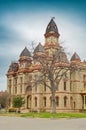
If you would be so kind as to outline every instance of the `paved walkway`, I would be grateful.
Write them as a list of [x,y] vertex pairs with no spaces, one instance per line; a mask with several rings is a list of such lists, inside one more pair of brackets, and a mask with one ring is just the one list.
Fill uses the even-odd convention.
[[14,117],[4,117],[0,116],[0,130],[86,130],[86,118],[84,119],[46,119],[34,118],[30,118]]

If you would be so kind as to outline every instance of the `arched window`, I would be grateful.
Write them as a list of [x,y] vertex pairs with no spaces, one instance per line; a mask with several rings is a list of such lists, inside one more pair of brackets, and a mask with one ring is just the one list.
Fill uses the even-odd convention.
[[20,93],[22,93],[22,84],[20,87]]
[[15,93],[16,95],[17,93],[17,78],[15,78],[14,81]]
[[11,95],[11,88],[12,82],[10,78],[9,83],[9,92]]
[[28,92],[32,90],[31,86],[27,86],[26,88],[26,92]]
[[37,97],[35,97],[35,107],[37,107]]
[[9,83],[9,85],[10,87],[12,82],[10,78]]
[[22,87],[23,79],[24,78],[20,77],[20,86],[21,84],[20,89],[20,93],[22,93]]
[[52,97],[50,97],[50,108],[52,105]]
[[70,104],[72,110],[73,108],[73,99],[71,95],[70,100]]
[[17,78],[14,78],[13,82],[14,86],[17,86]]
[[44,97],[44,107],[46,107],[46,97]]
[[56,106],[59,106],[59,97],[57,95],[56,100]]
[[70,82],[70,91],[72,91],[72,82]]
[[65,95],[64,100],[64,107],[68,106],[67,105],[67,97]]
[[64,81],[64,90],[66,90],[66,81]]
[[74,110],[76,106],[75,100],[74,103]]

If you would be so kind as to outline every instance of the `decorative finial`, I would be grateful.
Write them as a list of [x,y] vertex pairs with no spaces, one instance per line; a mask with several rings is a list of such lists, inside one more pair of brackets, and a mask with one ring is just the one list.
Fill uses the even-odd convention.
[[55,19],[55,17],[51,17],[51,19]]

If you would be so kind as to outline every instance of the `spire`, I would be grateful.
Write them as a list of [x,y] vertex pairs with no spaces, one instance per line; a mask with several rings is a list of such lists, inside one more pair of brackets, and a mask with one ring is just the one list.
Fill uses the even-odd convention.
[[27,48],[26,46],[21,53],[20,56],[21,57],[26,56],[31,57],[31,55],[28,49]]

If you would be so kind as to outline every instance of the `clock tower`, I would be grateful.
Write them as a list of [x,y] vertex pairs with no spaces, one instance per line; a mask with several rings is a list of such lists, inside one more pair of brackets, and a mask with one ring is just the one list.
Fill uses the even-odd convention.
[[56,48],[60,47],[59,42],[59,38],[60,34],[59,34],[57,26],[55,22],[54,21],[54,16],[50,21],[46,29],[45,36],[44,34],[45,38],[45,48],[46,50],[52,48],[50,47],[55,48]]

